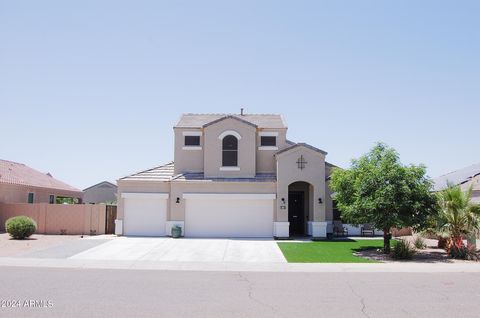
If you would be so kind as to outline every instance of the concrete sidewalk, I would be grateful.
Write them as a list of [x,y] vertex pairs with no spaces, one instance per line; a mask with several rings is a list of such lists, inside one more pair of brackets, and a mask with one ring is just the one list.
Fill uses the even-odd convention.
[[120,260],[114,261],[110,260],[46,259],[12,258],[4,257],[0,259],[0,266],[25,267],[54,268],[97,269],[119,269],[142,270],[185,271],[224,271],[229,272],[233,271],[240,272],[343,272],[361,272],[366,273],[370,272],[399,273],[436,273],[450,272],[480,273],[480,263],[413,263],[409,262],[401,263],[379,263],[375,264],[357,263],[353,264],[341,263],[260,263],[236,262],[170,262],[139,260]]

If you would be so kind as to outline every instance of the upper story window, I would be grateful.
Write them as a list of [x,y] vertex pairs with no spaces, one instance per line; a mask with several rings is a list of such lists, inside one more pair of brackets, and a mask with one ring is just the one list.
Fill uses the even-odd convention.
[[276,146],[276,137],[274,136],[261,136],[261,146]]
[[260,137],[260,144],[258,149],[261,150],[268,150],[273,151],[278,150],[277,144],[278,132],[274,131],[262,131],[259,133]]
[[227,167],[234,167],[238,166],[238,140],[235,136],[231,135],[228,135],[223,138],[222,143],[222,166]]
[[183,134],[183,150],[201,150],[202,148],[200,139],[202,135],[202,131],[184,131]]
[[187,146],[200,146],[200,136],[184,136],[184,145]]

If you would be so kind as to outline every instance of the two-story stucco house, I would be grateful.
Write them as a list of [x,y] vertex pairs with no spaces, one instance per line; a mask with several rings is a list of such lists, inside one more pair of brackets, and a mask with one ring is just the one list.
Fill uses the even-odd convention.
[[130,235],[159,236],[170,235],[172,226],[180,225],[186,237],[271,237],[282,238],[294,236],[310,235],[314,237],[326,237],[328,225],[332,219],[332,201],[325,181],[333,165],[325,162],[326,152],[304,143],[295,143],[287,140],[287,127],[281,115],[243,113],[238,115],[212,114],[184,114],[174,127],[175,145],[173,162],[128,176],[118,180],[118,214],[116,224],[116,234]]

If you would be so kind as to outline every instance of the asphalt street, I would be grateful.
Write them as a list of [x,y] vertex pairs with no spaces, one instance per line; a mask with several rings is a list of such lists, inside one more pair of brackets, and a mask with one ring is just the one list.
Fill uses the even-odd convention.
[[325,273],[195,272],[187,271],[79,269],[12,267],[0,267],[0,297],[1,301],[0,317],[217,317],[450,317],[460,315],[464,317],[478,317],[480,310],[480,273]]

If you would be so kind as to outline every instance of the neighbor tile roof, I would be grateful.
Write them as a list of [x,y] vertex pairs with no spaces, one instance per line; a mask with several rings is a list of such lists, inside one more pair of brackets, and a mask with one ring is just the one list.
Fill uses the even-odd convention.
[[447,187],[447,184],[450,183],[457,185],[462,184],[469,181],[474,177],[480,174],[480,163],[478,163],[462,169],[443,175],[434,179],[434,191],[439,191]]
[[218,121],[224,118],[233,117],[238,119],[252,124],[260,128],[270,128],[274,129],[283,128],[287,128],[287,127],[281,115],[277,114],[246,114],[242,115],[238,114],[196,114],[188,113],[182,115],[175,127],[182,128],[201,128],[210,123]]
[[86,191],[95,187],[105,185],[115,188],[117,188],[117,185],[114,184],[108,181],[103,181],[86,188],[82,190],[85,191]]
[[0,183],[37,187],[54,189],[67,191],[82,192],[82,191],[52,177],[49,173],[47,174],[40,172],[21,163],[14,162],[0,159]]

